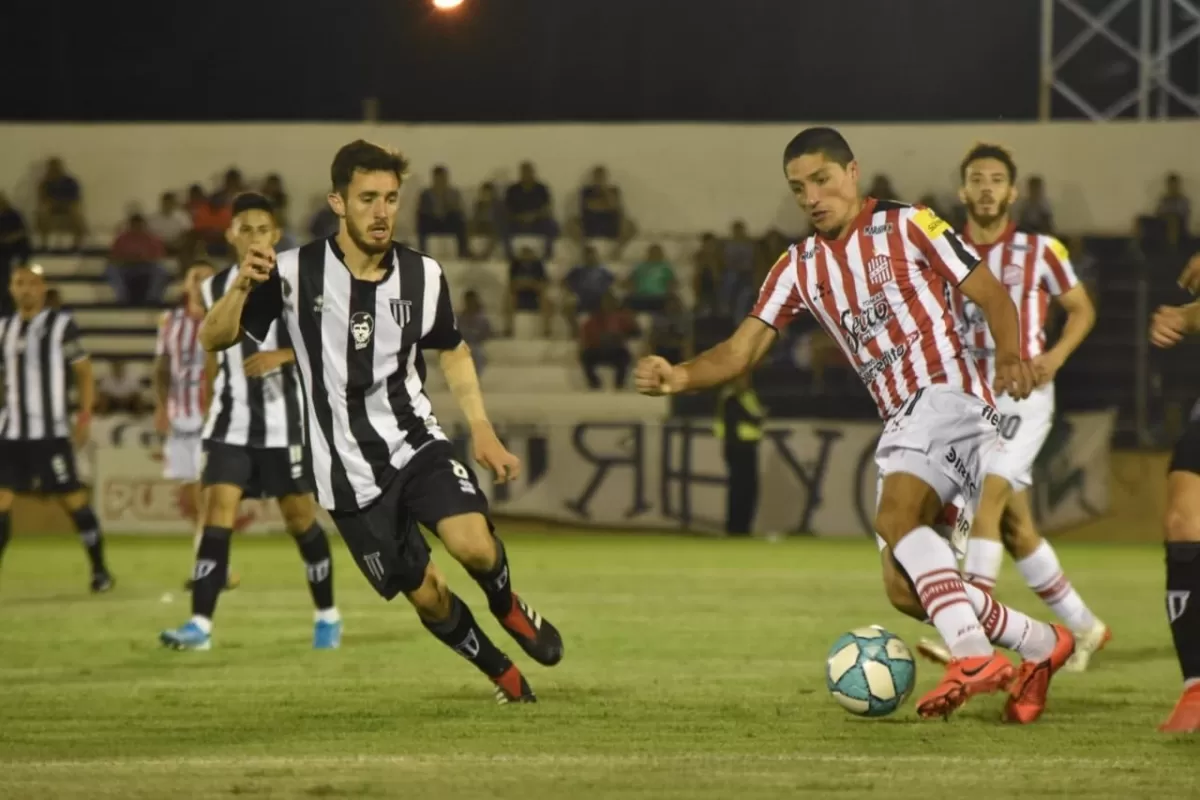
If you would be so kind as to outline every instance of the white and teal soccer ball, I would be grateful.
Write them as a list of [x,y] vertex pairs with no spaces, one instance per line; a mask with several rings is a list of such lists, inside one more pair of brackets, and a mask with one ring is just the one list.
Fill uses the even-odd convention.
[[851,714],[869,717],[881,717],[891,714],[902,705],[913,689],[916,671],[912,652],[901,639],[879,626],[872,626],[853,630],[840,636],[831,649],[827,661],[827,686],[834,699]]

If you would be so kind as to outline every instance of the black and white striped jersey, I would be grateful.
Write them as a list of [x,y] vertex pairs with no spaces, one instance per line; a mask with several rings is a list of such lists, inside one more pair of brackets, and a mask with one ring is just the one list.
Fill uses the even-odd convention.
[[[244,374],[244,361],[255,353],[293,347],[287,331],[282,325],[271,325],[259,340],[243,335],[238,344],[217,354],[218,369],[213,381],[212,396],[203,431],[203,439],[233,445],[260,448],[280,448],[306,444],[304,399],[302,386],[294,362],[262,377],[250,378]],[[238,267],[234,264],[202,283],[202,295],[206,310],[220,299],[236,280]]]
[[70,365],[88,357],[80,340],[80,333],[69,313],[47,308],[26,321],[16,314],[0,319],[0,374],[4,387],[4,409],[0,416],[0,438],[11,440],[44,440],[65,438],[70,435],[69,403]]
[[277,270],[249,296],[242,317],[243,332],[260,339],[281,319],[290,335],[306,391],[313,470],[321,505],[333,511],[356,511],[369,505],[422,447],[436,440],[447,440],[424,390],[425,366],[420,349],[454,349],[462,341],[454,316],[448,287],[440,265],[433,259],[398,243],[386,256],[387,274],[377,283],[353,278],[334,239],[319,240],[277,255]]

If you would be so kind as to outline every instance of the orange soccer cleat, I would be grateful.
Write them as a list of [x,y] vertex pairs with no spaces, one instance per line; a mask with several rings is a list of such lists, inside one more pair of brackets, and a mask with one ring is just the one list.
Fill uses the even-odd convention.
[[1185,689],[1168,719],[1157,729],[1161,732],[1170,733],[1193,733],[1200,732],[1200,684],[1193,684]]
[[1056,638],[1055,645],[1049,657],[1039,662],[1023,661],[1019,667],[1010,688],[1010,697],[1005,710],[1006,721],[1027,725],[1037,720],[1045,709],[1049,685],[1052,677],[1065,664],[1075,651],[1075,637],[1068,628],[1054,623],[1052,627]]
[[940,683],[917,703],[917,714],[924,719],[940,717],[945,718],[963,705],[972,696],[996,692],[1004,689],[1011,683],[1014,673],[1013,666],[1004,656],[994,653],[989,656],[970,657],[951,660]]

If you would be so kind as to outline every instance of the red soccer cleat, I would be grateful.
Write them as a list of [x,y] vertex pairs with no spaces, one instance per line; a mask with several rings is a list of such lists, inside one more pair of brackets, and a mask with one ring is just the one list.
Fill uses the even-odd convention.
[[917,713],[922,719],[947,718],[970,698],[976,695],[996,692],[1005,689],[1011,681],[1014,673],[1012,664],[1003,656],[995,653],[989,656],[960,658],[950,661],[941,682],[917,703]]
[[537,699],[526,680],[515,665],[510,665],[506,671],[499,676],[492,678],[495,687],[495,699],[498,704],[521,703],[536,703]]
[[1039,662],[1023,661],[1020,666],[1010,688],[1010,697],[1005,710],[1005,720],[1019,724],[1028,724],[1037,720],[1045,710],[1048,690],[1051,678],[1071,657],[1075,649],[1075,637],[1068,628],[1053,623],[1052,628],[1056,637],[1056,643],[1049,657]]
[[1161,732],[1170,733],[1193,733],[1200,732],[1200,684],[1194,684],[1184,690],[1169,718],[1157,729]]

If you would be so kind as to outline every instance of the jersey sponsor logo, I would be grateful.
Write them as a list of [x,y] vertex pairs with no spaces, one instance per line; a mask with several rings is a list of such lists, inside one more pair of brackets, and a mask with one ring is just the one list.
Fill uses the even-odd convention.
[[829,294],[828,284],[819,281],[815,283],[815,288],[811,296],[814,301],[822,299]]
[[801,260],[810,260],[814,258],[816,254],[816,248],[812,249],[806,250],[800,253],[799,258]]
[[909,352],[909,343],[902,343],[884,352],[880,357],[865,364],[859,371],[861,379],[868,384],[872,383],[877,377],[894,364],[899,363]]
[[1018,286],[1023,283],[1024,271],[1020,266],[1013,265],[1009,265],[1002,268],[1001,281],[1006,286]]
[[1010,250],[1017,252],[1025,252],[1029,250],[1028,245],[1016,243],[1012,243],[1008,245]]
[[929,238],[935,238],[950,230],[950,225],[938,217],[934,212],[926,208],[918,210],[914,216],[914,220],[919,227],[924,231]]
[[888,222],[883,224],[869,226],[865,228],[866,235],[872,236],[893,233],[894,227],[892,223]]
[[354,313],[351,317],[351,332],[356,351],[364,349],[370,345],[371,340],[374,328],[374,323],[373,316],[368,312],[359,311]]
[[867,273],[868,283],[873,286],[877,286],[889,282],[893,280],[892,266],[890,257],[883,254],[875,256],[867,262]]
[[840,320],[840,325],[846,336],[852,352],[857,353],[861,346],[878,335],[892,317],[892,310],[883,292],[877,292],[868,299],[858,314],[854,314],[848,309],[843,311]]
[[968,497],[973,497],[978,490],[978,486],[970,468],[965,460],[955,447],[951,446],[946,454],[945,460],[961,480],[961,491]]
[[1047,243],[1047,247],[1059,261],[1067,261],[1069,258],[1069,251],[1058,238],[1048,237]]
[[395,298],[389,300],[389,304],[392,316],[395,322],[402,327],[407,326],[411,319],[411,301]]

